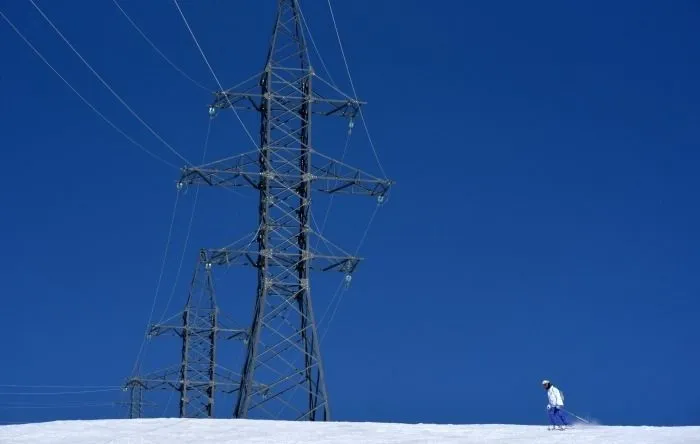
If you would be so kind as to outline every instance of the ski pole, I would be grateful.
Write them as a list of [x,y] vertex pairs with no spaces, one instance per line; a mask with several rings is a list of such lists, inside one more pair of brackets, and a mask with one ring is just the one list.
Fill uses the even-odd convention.
[[573,416],[579,420],[587,424],[590,424],[590,422],[571,412],[567,410],[564,410],[564,411],[572,416]]

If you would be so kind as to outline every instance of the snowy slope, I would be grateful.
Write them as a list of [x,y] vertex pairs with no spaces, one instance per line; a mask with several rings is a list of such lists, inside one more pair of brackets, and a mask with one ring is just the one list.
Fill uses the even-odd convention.
[[673,428],[593,426],[564,431],[547,431],[545,426],[489,425],[415,425],[372,423],[306,423],[217,419],[213,420],[193,419],[144,419],[132,420],[65,421],[0,427],[0,443],[5,444],[219,444],[227,443],[250,444],[272,443],[277,444],[317,443],[332,444],[398,444],[441,443],[480,444],[484,443],[545,444],[549,443],[646,444],[700,443],[700,427],[679,427]]

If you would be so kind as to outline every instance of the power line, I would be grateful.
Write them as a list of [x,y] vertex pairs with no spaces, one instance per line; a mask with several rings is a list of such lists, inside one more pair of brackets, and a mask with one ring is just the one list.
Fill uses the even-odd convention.
[[323,68],[329,79],[335,87],[335,82],[332,77],[330,71],[326,65],[324,60],[312,35],[310,27],[303,13],[300,2],[299,3],[299,12],[303,23],[308,33],[313,46],[316,53]]
[[31,388],[70,388],[93,389],[121,389],[121,386],[105,385],[36,385],[14,384],[0,384],[0,388],[24,388],[22,389]]
[[0,10],[0,15],[16,33],[30,48],[81,100],[84,103],[94,112],[113,128],[123,136],[131,143],[155,159],[175,169],[179,169],[177,166],[167,161],[158,155],[152,152],[136,141],[132,138],[105,116],[93,105],[79,93],[75,87],[62,76],[42,54],[5,15]]
[[141,118],[111,87],[92,67],[70,42],[60,31],[38,5],[32,0],[28,0],[41,15],[44,19],[80,59],[100,81],[139,122],[144,126],[161,142],[172,152],[179,158],[184,161],[187,165],[192,165],[189,161],[167,142]]
[[[332,5],[330,0],[327,0],[328,5],[340,49],[346,70],[353,93],[354,98],[357,99],[358,96],[351,75],[347,59],[343,47]],[[384,178],[388,177],[386,174],[379,157],[366,123],[361,106],[359,109],[359,113],[375,158],[382,174]]]
[[107,392],[115,391],[119,391],[124,390],[121,388],[104,388],[106,389],[83,390],[68,391],[56,392],[1,392],[0,395],[5,396],[43,396],[66,395],[72,395],[87,394]]
[[120,406],[114,402],[94,401],[96,402],[85,401],[87,402],[73,403],[47,404],[0,404],[0,410],[21,409],[45,409],[70,408],[93,407],[115,407]]
[[151,40],[131,18],[126,12],[119,4],[117,0],[113,0],[114,3],[124,16],[134,28],[146,41],[166,62],[183,76],[195,85],[202,89],[206,91],[210,91],[210,89],[205,86],[191,77],[168,58]]
[[[324,319],[326,315],[337,295],[338,301],[335,307],[327,324],[324,332],[321,337],[321,342],[324,339],[329,329],[331,324],[334,319],[339,307],[345,294],[346,287],[342,286],[343,282],[341,282],[341,287],[339,287],[340,293],[336,289],[336,292],[331,301],[331,302],[324,313],[323,317]],[[357,257],[361,248],[365,242],[370,229],[374,221],[380,207],[380,204],[375,207],[375,208],[368,224],[364,232],[359,244],[356,249],[355,256]]]
[[[337,297],[338,300],[325,327],[325,330],[321,337],[321,341],[324,339],[333,321],[344,296],[346,292],[347,286],[341,281],[332,298],[328,306],[324,312],[318,324],[322,323]],[[350,71],[348,62],[343,47],[331,1],[327,0],[328,5],[341,53],[353,94],[353,97],[356,101],[358,97]],[[367,126],[361,106],[358,111],[362,120],[367,136],[375,158],[382,174],[386,178],[387,176],[380,160]],[[375,208],[365,229],[355,252],[355,256],[357,257],[361,248],[366,240],[367,236],[382,202],[380,202]],[[345,159],[349,145],[349,136],[352,130],[352,126],[350,126],[344,149],[342,155],[341,162]],[[334,195],[332,195],[323,222],[323,227],[325,228],[326,223]],[[334,83],[329,72],[324,63],[323,65],[329,75],[329,79]],[[321,57],[320,52],[316,49],[320,59]],[[332,86],[337,90],[337,86],[333,84]],[[311,35],[310,29],[307,28],[310,35]],[[312,43],[315,45],[311,36]]]
[[[343,297],[347,289],[346,283],[341,281],[338,286],[319,321],[320,326],[337,298],[338,302],[333,310],[324,332],[321,337],[321,341],[325,337],[341,303]],[[341,93],[331,75],[330,71],[326,65],[313,37],[311,31],[300,5],[299,11],[304,24],[316,53],[321,63],[331,82],[330,86],[337,91]],[[357,256],[361,247],[364,243],[379,206],[377,206],[368,223],[354,255]],[[325,229],[335,195],[331,194],[320,229],[321,235]],[[348,149],[353,126],[351,120],[340,161],[343,162],[347,154]],[[340,43],[339,34],[330,2],[329,2],[336,32]],[[353,86],[354,99],[358,98]],[[348,72],[348,76],[350,77],[347,61],[345,61]],[[341,42],[341,51],[345,60]],[[382,170],[382,174],[386,175]]]
[[[325,214],[323,219],[322,224],[319,230],[320,234],[322,235],[325,229],[330,213],[334,200],[335,195],[331,194],[328,205],[326,208]],[[344,161],[349,147],[351,132],[352,134],[352,126],[350,126],[347,133],[346,140],[344,146],[343,152],[340,159],[341,163]],[[316,249],[318,246],[318,242],[317,240]]]
[[[327,314],[337,297],[338,301],[333,310],[321,338],[322,342],[328,332],[348,287],[341,281],[328,306],[321,319],[323,320]],[[356,101],[358,97],[350,71],[348,62],[346,57],[332,5],[330,0],[327,0],[328,5],[334,28],[341,53],[353,94],[353,97]],[[382,174],[386,179],[387,175],[380,160],[369,130],[361,106],[359,112],[370,145],[377,163]],[[381,204],[381,201],[375,208],[373,213],[365,229],[361,239],[355,251],[355,256],[358,256],[360,250],[366,240],[367,236]],[[347,152],[349,139],[348,137],[342,156],[343,160]],[[324,227],[328,216],[327,210],[323,223]],[[332,194],[328,209],[329,211],[334,196]],[[329,72],[330,81],[334,81],[330,76]]]
[[173,207],[167,239],[163,256],[155,292],[152,303],[148,321],[146,327],[138,353],[132,369],[132,374],[135,374],[144,348],[149,327],[153,319],[156,304],[161,285],[169,249],[171,243],[172,235],[180,194],[180,189],[176,193],[175,201]]
[[[221,91],[225,91],[208,60],[195,35],[191,28],[187,19],[179,5],[177,0],[173,0],[174,3],[179,13],[202,57],[213,76],[219,87]],[[258,144],[252,136],[243,122],[238,113],[230,102],[229,99],[229,105],[248,136],[252,142],[254,146],[258,147]]]
[[[162,323],[173,299],[175,294],[178,281],[180,277],[188,245],[198,201],[199,187],[195,190],[195,194],[186,236],[176,276],[174,280],[170,295],[159,324]],[[211,118],[209,121],[205,138],[202,160],[202,164],[206,157],[211,129]]]

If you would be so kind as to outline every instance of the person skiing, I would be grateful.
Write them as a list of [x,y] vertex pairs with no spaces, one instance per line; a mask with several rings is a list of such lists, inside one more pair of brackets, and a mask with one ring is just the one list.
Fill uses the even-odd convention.
[[548,400],[547,409],[550,421],[553,428],[557,427],[556,421],[557,417],[561,422],[559,428],[563,429],[566,426],[570,426],[563,409],[564,405],[564,397],[560,390],[556,387],[548,380],[544,379],[542,382],[543,387],[547,392]]

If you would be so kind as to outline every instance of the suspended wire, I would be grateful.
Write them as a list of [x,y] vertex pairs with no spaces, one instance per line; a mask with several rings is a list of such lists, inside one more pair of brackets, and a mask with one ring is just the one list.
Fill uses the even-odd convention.
[[[304,15],[300,3],[299,6],[299,11],[303,22],[316,53],[318,56],[323,68],[331,81],[330,86],[339,91],[336,84],[331,75],[330,71],[327,67],[312,35],[311,30]],[[331,194],[322,223],[319,229],[319,239],[317,239],[315,248],[317,249],[320,242],[327,223],[334,200],[335,195]],[[346,138],[340,162],[343,163],[344,161],[349,147],[350,137],[352,133],[352,127],[350,127],[346,135]]]
[[[180,169],[179,167],[165,160],[159,156],[153,153],[131,138],[103,115],[80,94],[41,54],[21,33],[3,13],[2,16],[8,23],[29,46],[71,89],[77,95],[94,111],[115,129],[125,137],[132,143],[153,157],[162,162],[175,169]],[[131,113],[160,141],[188,165],[193,165],[185,158],[147,124],[109,86],[69,42],[37,5],[31,0],[29,0],[53,28],[94,74]],[[234,190],[229,190],[235,194],[241,194]]]
[[359,244],[356,249],[355,254],[356,257],[358,255],[360,250],[364,244],[367,238],[370,229],[382,204],[380,203],[376,205],[369,222],[365,229],[365,230],[362,236]]
[[323,322],[341,291],[345,286],[343,280],[341,280],[338,285],[332,297],[330,302],[328,304],[322,315],[319,319],[318,323],[319,327]]
[[[320,339],[322,341],[329,329],[331,324],[334,319],[347,288],[341,281],[323,315],[319,324],[322,322],[337,297],[338,301],[334,308],[325,330]],[[350,71],[348,62],[343,47],[333,8],[330,0],[327,0],[328,5],[343,60],[355,100],[358,97]],[[359,113],[375,158],[382,174],[385,179],[387,176],[380,160],[371,136],[362,111],[362,107],[359,107]],[[381,201],[375,208],[355,252],[355,257],[357,257],[366,240],[369,231],[381,205]],[[348,146],[347,143],[343,152],[343,159],[347,151]],[[332,204],[332,199],[329,203],[329,209]],[[329,214],[327,209],[326,217]]]
[[124,137],[131,143],[153,158],[175,169],[179,168],[172,163],[164,159],[146,148],[141,144],[137,142],[105,116],[93,105],[73,87],[71,83],[66,80],[41,53],[4,14],[0,10],[0,15],[14,31],[25,43],[72,91],[75,94],[95,113],[114,129]]
[[121,386],[107,385],[34,385],[12,384],[0,384],[0,388],[21,388],[25,389],[32,388],[58,388],[65,389],[69,388],[92,389],[121,389]]
[[48,404],[0,404],[0,409],[4,410],[15,409],[40,409],[44,408],[48,409],[65,408],[95,407],[115,407],[120,406],[114,402],[96,401],[92,402],[87,400],[86,402],[74,403]]
[[[327,206],[320,230],[321,237],[326,226],[334,200],[335,194],[331,194],[329,200],[328,206]],[[351,129],[349,129],[348,133],[347,133],[343,152],[341,157],[340,162],[343,163],[346,156],[349,145],[351,133]],[[316,244],[317,249],[320,239],[319,239]]]
[[[174,3],[199,52],[215,80],[221,91],[225,91],[222,85],[208,60],[195,35],[184,13],[178,4],[177,0],[173,0]],[[235,116],[243,128],[244,131],[255,147],[257,151],[261,151],[260,147],[253,137],[244,123],[227,95],[225,95],[227,101]],[[238,192],[234,189],[225,188],[226,190],[243,197],[246,196]]]
[[139,122],[145,127],[162,143],[179,158],[184,161],[188,166],[192,164],[165,140],[142,119],[111,87],[92,67],[70,42],[60,31],[38,5],[32,0],[28,0],[41,15],[44,19],[80,59],[100,81]]
[[88,390],[63,391],[61,392],[1,392],[0,395],[5,396],[41,396],[64,395],[72,395],[87,394],[108,392],[115,391],[122,391],[123,389],[119,387],[114,387],[116,388],[111,388]]
[[[174,297],[179,279],[180,277],[192,229],[193,221],[196,211],[199,191],[201,187],[196,187],[194,199],[183,249],[180,260],[176,276],[174,280],[170,295],[163,313],[159,322],[160,324],[164,320],[171,303]],[[204,145],[202,160],[202,164],[206,157],[212,124],[212,120],[209,119]]]
[[[336,300],[338,301],[334,308],[325,330],[321,338],[321,341],[325,337],[342,301],[348,287],[341,281],[335,291],[319,322],[319,326],[323,321]],[[343,48],[339,33],[338,27],[330,0],[328,0],[329,9],[332,17],[336,34],[353,92],[354,97],[357,101],[357,95]],[[302,12],[300,11],[313,45],[321,61],[322,65],[326,71],[332,83],[330,86],[334,87],[338,92],[337,86],[324,62],[319,50],[316,45]],[[354,255],[357,257],[361,248],[364,244],[370,228],[379,209],[379,205],[377,205],[367,225]],[[361,117],[376,159],[382,173],[386,178],[386,174],[382,166],[370,135],[367,128],[361,108],[359,109]],[[324,217],[321,227],[321,233],[325,228],[335,195],[331,195]],[[348,132],[340,162],[344,162],[349,146],[351,131],[351,127]]]
[[[202,57],[218,85],[221,91],[225,91],[208,60],[195,35],[190,26],[188,21],[179,5],[177,0],[173,0],[174,3],[179,12],[179,13]],[[254,146],[258,147],[258,144],[250,133],[233,105],[227,95],[225,95],[230,107],[246,133],[252,142]]]
[[[324,332],[320,340],[321,342],[329,330],[331,324],[334,319],[339,307],[346,292],[347,288],[341,280],[341,282],[326,310],[322,318],[323,319],[336,298],[337,296],[338,301],[327,324]],[[381,205],[376,205],[369,222],[355,251],[355,257],[357,257],[367,238],[370,229],[375,219]]]
[[[189,165],[192,164],[154,131],[107,83],[92,67],[73,46],[70,42],[59,30],[33,0],[29,0],[54,30],[101,82],[120,102],[135,117],[156,137],[174,153]],[[3,18],[25,42],[54,72],[85,103],[102,118],[131,142],[156,159],[176,169],[178,167],[153,153],[132,139],[103,115],[74,88],[42,55],[22,34],[6,16],[0,12]],[[178,205],[180,192],[176,196],[163,259],[146,330],[148,333],[148,327],[152,321],[156,303],[162,282],[165,264],[167,260],[168,253],[172,238],[172,233]],[[92,393],[107,391],[122,390],[122,386],[107,389],[41,393],[7,393],[7,395],[58,395]],[[145,334],[131,372],[135,372],[142,354],[146,340]],[[183,14],[183,17],[192,36],[199,47],[197,42]],[[254,140],[244,125],[244,128],[253,142]],[[200,47],[200,54],[206,59]],[[206,138],[208,143],[209,130]],[[217,81],[216,75],[211,71]],[[251,241],[255,239],[255,235]]]
[[177,211],[180,194],[180,190],[177,190],[176,196],[171,217],[165,249],[163,256],[156,288],[153,299],[148,320],[144,334],[132,371],[132,375],[135,374],[145,345],[149,327],[153,319],[156,304],[160,290],[165,267],[172,238],[173,229]]
[[334,81],[332,77],[329,69],[328,69],[312,35],[310,27],[303,13],[300,2],[297,2],[301,18],[303,24],[306,29],[315,51],[318,56],[320,62],[326,74],[333,85],[336,86],[336,82]]
[[[134,140],[102,114],[101,112],[79,93],[48,61],[31,43],[7,17],[0,10],[0,15],[31,49],[82,101],[111,126],[133,144],[138,147],[151,156],[158,160],[175,169],[179,169],[177,166],[165,160],[147,149],[142,145]],[[157,285],[146,329],[146,333],[153,317],[155,306],[162,282],[163,275],[169,247],[171,242],[172,234],[179,198],[179,192],[177,192],[172,215],[164,254]],[[51,25],[54,29],[93,72],[113,94],[116,94],[89,65],[72,46],[51,22],[32,0],[30,1]],[[146,334],[144,336],[136,358],[132,372],[135,372],[145,344],[146,338]],[[150,129],[123,101],[117,96],[120,100],[146,127]],[[46,393],[50,395],[57,394],[63,394],[62,393]],[[159,139],[167,145],[160,137],[156,135]],[[178,156],[188,163],[182,156]],[[76,392],[64,392],[67,394]],[[32,386],[23,386],[28,388]],[[109,389],[112,390],[121,388]]]
[[113,2],[138,33],[143,37],[146,41],[169,65],[181,74],[181,75],[200,88],[206,91],[210,91],[210,89],[205,86],[191,77],[168,58],[151,40],[131,18],[126,12],[120,5],[117,0],[113,0]]
[[169,408],[175,395],[176,391],[171,391],[169,395],[168,400],[163,410],[162,417],[165,418],[167,414]]
[[[333,311],[331,317],[321,338],[325,337],[338,309],[347,288],[341,280],[329,303],[319,321],[320,326],[334,303],[337,298],[338,302]],[[340,92],[326,65],[314,39],[300,6],[299,6],[301,17],[306,28],[313,46],[325,71],[327,74],[332,86],[336,91]],[[331,194],[320,229],[320,235],[315,247],[317,248],[327,224],[328,219],[334,200],[335,195]],[[378,205],[370,219],[358,246],[355,256],[357,256],[361,247],[364,243],[369,229],[378,209]],[[347,134],[340,162],[344,162],[349,147],[350,137],[352,133],[352,127],[350,127]],[[357,100],[357,95],[353,88],[353,92]],[[338,37],[337,26],[335,26]],[[347,75],[350,77],[349,70]],[[341,53],[342,51],[342,43],[341,45]]]
[[[328,5],[340,49],[353,94],[355,101],[358,97],[351,75],[347,59],[343,47],[333,8],[330,0],[327,0]],[[386,178],[388,177],[384,170],[371,136],[361,107],[359,107],[359,113],[375,158],[383,177]]]
[[[332,87],[339,91],[335,82],[331,75],[330,71],[325,63],[316,43],[310,28],[302,10],[300,2],[299,1],[298,6],[302,22],[306,29],[315,51],[330,81]],[[319,235],[314,249],[318,249],[318,246],[322,239],[323,235],[333,203],[335,195],[331,194],[328,205],[326,209],[322,223],[319,228]],[[351,126],[346,134],[346,138],[340,162],[343,163],[345,159],[349,145],[352,127]]]

